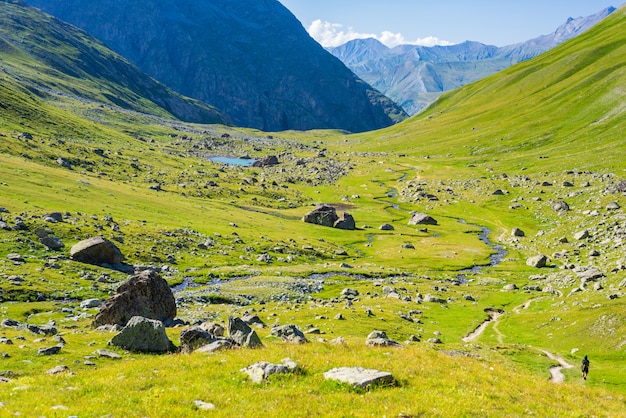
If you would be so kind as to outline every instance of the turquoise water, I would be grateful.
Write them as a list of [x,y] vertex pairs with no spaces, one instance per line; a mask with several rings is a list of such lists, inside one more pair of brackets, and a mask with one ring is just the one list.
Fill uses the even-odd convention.
[[257,160],[251,159],[247,159],[232,157],[217,156],[215,157],[211,157],[210,160],[216,162],[224,164],[233,165],[246,166],[250,166]]

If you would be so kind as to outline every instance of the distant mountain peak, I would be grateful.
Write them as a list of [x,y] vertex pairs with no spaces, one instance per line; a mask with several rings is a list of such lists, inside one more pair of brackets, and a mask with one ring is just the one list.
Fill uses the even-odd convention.
[[540,36],[525,42],[499,48],[474,41],[466,41],[456,45],[430,47],[411,45],[400,45],[390,49],[372,39],[353,41],[329,50],[351,68],[355,73],[398,103],[410,114],[416,113],[445,91],[453,89],[504,69],[515,63],[532,58],[583,32],[615,11],[615,7],[609,7],[591,16],[576,18],[570,17],[551,34]]

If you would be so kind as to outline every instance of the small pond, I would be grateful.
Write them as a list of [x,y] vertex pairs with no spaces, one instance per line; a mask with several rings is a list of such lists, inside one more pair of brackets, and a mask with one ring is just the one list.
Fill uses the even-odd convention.
[[246,158],[231,157],[221,156],[216,156],[208,158],[212,161],[219,163],[230,165],[247,166],[251,166],[257,160]]

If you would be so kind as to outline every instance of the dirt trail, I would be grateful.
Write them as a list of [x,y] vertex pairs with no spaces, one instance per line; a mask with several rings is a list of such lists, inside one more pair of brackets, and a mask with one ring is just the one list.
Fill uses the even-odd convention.
[[[465,337],[463,337],[461,341],[468,342],[472,341],[480,336],[485,330],[488,326],[490,322],[496,321],[500,316],[504,314],[504,312],[500,310],[487,309],[486,313],[490,316],[473,331]],[[501,338],[501,334],[497,331],[499,341]]]
[[549,358],[559,363],[559,365],[550,367],[549,372],[550,370],[550,381],[554,383],[562,383],[565,381],[565,377],[561,371],[563,369],[569,369],[575,367],[562,358],[554,355],[544,350],[541,351]]

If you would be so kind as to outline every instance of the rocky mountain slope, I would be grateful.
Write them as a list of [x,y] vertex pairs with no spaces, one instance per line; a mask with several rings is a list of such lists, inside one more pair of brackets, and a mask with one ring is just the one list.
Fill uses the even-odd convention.
[[592,16],[569,19],[554,32],[519,44],[499,47],[468,41],[457,45],[428,47],[409,45],[401,45],[394,48],[388,48],[375,39],[358,39],[328,50],[340,59],[360,77],[398,103],[410,114],[414,114],[436,98],[443,92],[454,89],[482,78],[522,61],[532,58],[582,33],[616,10],[611,6]]
[[339,61],[311,39],[297,19],[276,0],[246,0],[234,2],[223,0],[204,0],[192,2],[177,0],[141,0],[130,2],[118,0],[34,0],[29,3],[88,31],[143,70],[176,91],[211,104],[227,113],[236,125],[272,131],[292,129],[335,128],[353,132],[370,130],[388,126],[407,117],[398,106],[358,78]]
[[51,94],[73,96],[121,107],[125,109],[173,117],[190,122],[213,123],[227,123],[227,119],[214,108],[196,100],[184,97],[154,80],[85,32],[19,2],[0,1],[0,65],[4,73],[30,88],[39,90],[43,94]]

